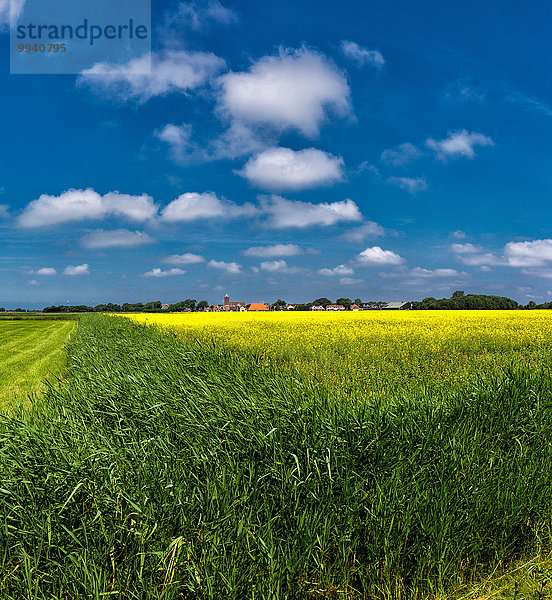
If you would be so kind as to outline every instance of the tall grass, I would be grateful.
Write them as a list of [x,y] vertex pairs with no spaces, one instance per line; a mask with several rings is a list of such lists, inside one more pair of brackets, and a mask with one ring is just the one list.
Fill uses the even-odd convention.
[[0,422],[0,598],[315,598],[411,598],[427,596],[470,580],[497,563],[514,559],[548,541],[552,501],[552,379],[546,365],[532,372],[511,366],[474,384],[470,392],[437,401],[420,393],[389,406],[374,399],[352,406],[333,401],[325,390],[291,369],[254,353],[237,353],[215,346],[186,343],[174,336],[121,319],[89,315],[82,317],[79,334],[69,347],[69,382],[51,389],[34,411]]

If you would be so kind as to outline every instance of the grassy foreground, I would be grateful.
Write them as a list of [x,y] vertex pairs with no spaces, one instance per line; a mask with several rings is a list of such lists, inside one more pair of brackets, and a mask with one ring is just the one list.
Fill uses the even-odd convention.
[[420,396],[389,408],[375,400],[354,407],[334,402],[324,390],[268,359],[190,343],[117,317],[84,316],[68,355],[70,378],[64,386],[52,388],[32,413],[2,419],[0,426],[0,597],[5,598],[377,598],[415,598],[453,588],[548,544],[552,502],[552,382],[548,367],[528,369],[507,368],[495,376],[482,379],[467,393],[436,402]]
[[50,373],[59,371],[64,362],[64,345],[70,335],[76,328],[76,322],[56,320],[52,321],[23,319],[19,320],[7,320],[0,318],[0,407],[7,407],[17,399],[24,400],[29,394],[39,392],[44,389],[44,380]]

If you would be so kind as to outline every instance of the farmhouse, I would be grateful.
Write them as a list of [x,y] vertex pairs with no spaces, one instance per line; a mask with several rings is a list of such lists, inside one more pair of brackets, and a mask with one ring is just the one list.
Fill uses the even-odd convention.
[[247,310],[250,311],[267,311],[269,310],[266,304],[262,303],[252,303]]
[[323,311],[325,310],[323,306],[317,305],[313,306],[312,306],[310,310],[313,311]]
[[382,307],[383,310],[410,310],[411,308],[411,303],[409,302],[390,302],[383,306]]
[[327,305],[325,310],[328,311],[343,311],[345,310],[345,306],[341,305]]

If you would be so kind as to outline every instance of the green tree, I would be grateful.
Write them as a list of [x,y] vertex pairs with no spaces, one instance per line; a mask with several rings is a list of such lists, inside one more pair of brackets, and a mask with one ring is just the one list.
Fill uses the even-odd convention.
[[279,299],[272,305],[275,310],[283,310],[287,305],[287,304],[284,300],[280,299]]
[[363,303],[361,299],[360,298],[356,298],[354,301],[355,304],[359,306],[361,306]]
[[351,308],[352,303],[351,299],[347,298],[339,298],[336,300],[336,304],[345,306],[345,307],[347,310]]
[[464,296],[464,291],[458,290],[453,293],[452,298],[459,298]]
[[202,311],[206,309],[209,305],[207,301],[205,300],[201,300],[196,306],[196,310],[200,310]]
[[317,299],[312,302],[313,305],[323,306],[325,307],[328,305],[332,304],[332,301],[324,297],[322,297]]

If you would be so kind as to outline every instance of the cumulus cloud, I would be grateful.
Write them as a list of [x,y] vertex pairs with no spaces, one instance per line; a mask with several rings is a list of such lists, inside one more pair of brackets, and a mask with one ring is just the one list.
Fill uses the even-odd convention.
[[350,267],[342,264],[332,268],[324,268],[319,270],[318,273],[319,275],[328,276],[341,276],[350,275],[354,274],[354,270]]
[[78,85],[85,86],[102,96],[122,102],[134,101],[143,104],[155,96],[163,96],[173,93],[186,93],[204,85],[227,67],[224,60],[212,53],[178,50],[166,50],[130,60],[127,64],[97,63],[90,68],[82,72],[77,81]]
[[276,229],[287,228],[304,228],[314,226],[330,226],[342,222],[362,221],[362,216],[358,207],[352,200],[348,199],[331,203],[323,203],[317,204],[306,202],[288,200],[279,196],[272,196],[261,200],[262,211],[268,215],[268,226]]
[[210,260],[208,264],[209,267],[224,271],[230,274],[237,274],[241,273],[241,265],[235,262],[230,262]]
[[273,273],[296,274],[304,271],[305,270],[300,268],[294,267],[289,267],[285,260],[275,260],[273,261],[266,261],[261,263],[260,266],[261,270]]
[[416,160],[424,154],[413,144],[408,142],[400,145],[394,148],[384,150],[381,155],[381,160],[385,163],[392,166],[402,166]]
[[43,276],[53,276],[57,274],[57,270],[55,268],[47,267],[42,267],[35,272],[36,275]]
[[459,261],[468,266],[477,266],[500,265],[505,263],[504,258],[485,251],[482,247],[469,243],[460,244],[458,243],[451,244],[451,250],[456,254]]
[[41,227],[76,221],[104,219],[109,216],[119,216],[134,221],[145,221],[154,217],[157,213],[157,207],[150,196],[144,194],[140,196],[134,196],[112,192],[102,196],[90,188],[85,190],[70,189],[57,196],[53,196],[44,194],[27,205],[18,220],[19,226],[27,228]]
[[199,255],[191,253],[185,253],[183,254],[176,254],[168,256],[162,259],[162,262],[169,264],[178,265],[182,266],[183,265],[196,264],[200,263],[205,262],[205,258]]
[[68,276],[72,276],[89,275],[90,273],[89,266],[87,263],[75,266],[67,266],[64,270],[63,274]]
[[451,236],[456,239],[464,239],[467,237],[465,232],[461,230],[455,230],[455,231],[451,233]]
[[155,268],[143,274],[142,273],[142,277],[151,278],[149,277],[158,278],[172,276],[178,276],[183,275],[187,272],[179,268],[172,268],[168,270],[163,271],[163,270],[159,268]]
[[377,50],[370,50],[361,46],[355,42],[343,40],[340,44],[341,52],[348,58],[355,62],[357,66],[361,67],[366,66],[371,66],[379,70],[383,68],[385,64],[384,56]]
[[359,227],[349,230],[340,236],[346,241],[353,243],[362,243],[367,237],[380,237],[385,235],[385,229],[377,223],[372,221],[368,221]]
[[397,177],[388,177],[387,182],[398,187],[411,194],[414,194],[420,191],[426,190],[428,186],[426,180],[423,178]]
[[276,244],[269,246],[263,246],[251,247],[243,251],[242,254],[246,256],[267,258],[283,256],[293,256],[303,254],[303,249],[299,246],[295,244]]
[[373,266],[390,265],[401,265],[405,263],[405,259],[393,251],[385,250],[378,246],[373,246],[362,251],[357,257],[358,261],[361,265]]
[[81,240],[82,245],[90,249],[120,248],[137,246],[154,243],[156,241],[145,232],[135,231],[130,231],[126,229],[121,229],[109,231],[99,229],[84,236]]
[[239,174],[252,184],[258,187],[271,190],[301,190],[325,185],[329,185],[342,180],[343,176],[342,169],[344,163],[342,158],[313,148],[296,151],[288,148],[278,147],[269,149],[250,159]]
[[350,91],[346,78],[324,55],[304,48],[298,50],[281,49],[277,56],[266,56],[253,63],[247,72],[232,72],[222,75],[219,79],[221,89],[219,99],[218,108],[220,113],[230,119],[253,125],[269,126],[281,131],[295,130],[310,138],[319,135],[320,126],[333,114],[343,117],[351,113]]
[[473,132],[471,133],[464,129],[464,130],[449,133],[446,139],[438,140],[429,137],[426,141],[426,146],[435,152],[437,158],[444,161],[449,158],[462,157],[473,158],[475,155],[475,148],[478,146],[491,146],[495,144],[491,138],[480,133]]
[[552,239],[541,239],[539,240],[520,242],[510,242],[505,245],[504,251],[504,255],[509,266],[518,267],[537,267],[544,266],[548,261],[552,261]]
[[188,222],[200,219],[221,218],[234,218],[242,216],[250,216],[255,214],[258,209],[250,203],[239,205],[224,199],[220,199],[212,192],[199,193],[189,192],[181,195],[165,207],[161,214],[162,220],[168,223]]

